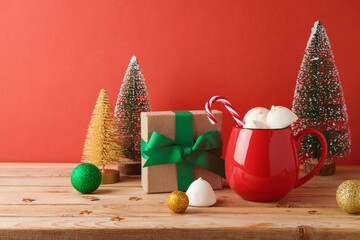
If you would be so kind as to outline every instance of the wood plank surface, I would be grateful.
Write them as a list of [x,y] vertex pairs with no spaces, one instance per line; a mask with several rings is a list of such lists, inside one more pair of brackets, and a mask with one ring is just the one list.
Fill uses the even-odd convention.
[[[360,215],[344,213],[336,204],[335,193],[338,186],[342,181],[349,179],[360,179],[360,166],[338,166],[336,176],[316,177],[302,187],[295,189],[280,201],[263,203],[252,202],[241,199],[228,188],[216,192],[218,200],[215,206],[206,208],[189,207],[185,213],[179,214],[172,213],[167,207],[166,201],[168,194],[145,194],[140,185],[140,177],[122,177],[120,183],[100,186],[98,190],[91,194],[84,195],[79,193],[71,186],[70,179],[71,171],[78,164],[4,163],[0,163],[0,239],[141,239],[326,239],[360,239]],[[23,198],[36,199],[32,202],[22,202]],[[129,200],[129,197],[141,197],[139,201]],[[111,218],[119,216],[121,220],[112,222]],[[86,210],[91,211],[88,215],[79,213]],[[317,214],[310,214],[314,209]]]

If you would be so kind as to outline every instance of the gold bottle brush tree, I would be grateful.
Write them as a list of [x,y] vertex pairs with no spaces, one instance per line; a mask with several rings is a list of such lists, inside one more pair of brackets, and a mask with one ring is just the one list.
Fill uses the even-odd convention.
[[90,123],[88,128],[84,145],[82,160],[83,162],[92,163],[100,168],[102,175],[102,184],[114,183],[119,181],[119,171],[112,169],[107,169],[106,166],[114,164],[118,164],[123,152],[120,144],[119,135],[119,127],[115,120],[112,108],[111,107],[107,93],[103,88],[99,94],[96,104],[91,117]]

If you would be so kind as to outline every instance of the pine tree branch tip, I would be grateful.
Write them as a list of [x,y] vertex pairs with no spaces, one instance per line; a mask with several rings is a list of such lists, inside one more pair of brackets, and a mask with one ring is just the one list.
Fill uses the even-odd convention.
[[137,59],[135,55],[133,56],[132,57],[130,63],[138,62],[137,61]]

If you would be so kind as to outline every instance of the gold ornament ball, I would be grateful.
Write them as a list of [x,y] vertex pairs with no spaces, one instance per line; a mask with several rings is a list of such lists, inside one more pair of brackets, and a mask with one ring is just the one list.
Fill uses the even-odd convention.
[[168,197],[167,202],[169,209],[171,209],[173,212],[178,213],[184,212],[187,208],[189,204],[189,200],[188,197],[185,192],[179,191],[173,191]]
[[336,195],[336,201],[340,208],[349,213],[359,213],[360,211],[360,181],[356,180],[347,180],[340,184],[340,185],[337,190]]

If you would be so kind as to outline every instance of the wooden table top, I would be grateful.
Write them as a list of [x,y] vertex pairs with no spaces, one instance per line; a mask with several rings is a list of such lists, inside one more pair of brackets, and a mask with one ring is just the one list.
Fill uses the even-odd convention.
[[[0,163],[0,239],[128,239],[284,239],[360,239],[360,215],[344,213],[336,204],[335,193],[338,186],[342,181],[349,179],[360,179],[360,166],[339,166],[335,176],[316,177],[306,184],[290,193],[283,199],[277,202],[261,203],[247,201],[240,198],[228,188],[216,191],[218,199],[216,206],[205,208],[189,207],[185,214],[174,214],[168,208],[166,202],[168,194],[145,194],[140,185],[140,177],[122,177],[120,183],[109,185],[103,185],[92,194],[84,195],[79,193],[71,186],[70,179],[71,171],[78,164],[4,163]],[[130,197],[139,197],[141,200],[129,200]],[[31,202],[26,202],[22,199],[35,199]],[[87,210],[90,214],[79,214]],[[120,222],[113,218],[120,217]]]

